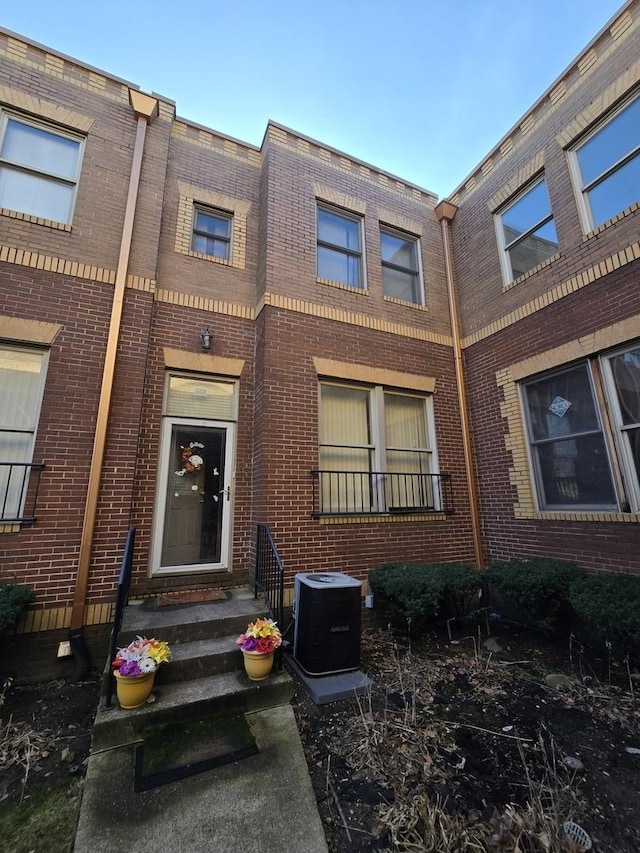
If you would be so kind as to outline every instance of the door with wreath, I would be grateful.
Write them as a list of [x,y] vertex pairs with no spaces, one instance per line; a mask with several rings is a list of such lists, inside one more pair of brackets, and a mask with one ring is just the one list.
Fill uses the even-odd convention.
[[231,425],[225,424],[215,425],[192,421],[177,422],[173,418],[171,423],[165,423],[164,479],[166,486],[159,510],[162,521],[161,542],[157,543],[156,571],[176,570],[223,569],[228,567],[230,485],[226,481]]

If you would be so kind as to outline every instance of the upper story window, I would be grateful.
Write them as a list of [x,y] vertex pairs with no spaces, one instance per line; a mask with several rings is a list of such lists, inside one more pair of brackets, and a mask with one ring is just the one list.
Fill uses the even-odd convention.
[[558,251],[559,246],[545,179],[541,178],[496,215],[496,227],[501,254],[501,262],[505,284],[509,283],[544,261]]
[[580,208],[586,232],[607,221],[624,209],[640,199],[640,95],[633,100],[602,124],[572,151],[574,177],[580,190]]
[[320,278],[357,288],[364,288],[362,240],[362,219],[355,215],[350,215],[318,204],[317,213],[317,274]]
[[0,521],[29,520],[24,518],[24,510],[28,495],[28,486],[36,432],[43,393],[48,354],[44,351],[10,346],[0,344]]
[[417,238],[389,228],[382,226],[380,231],[382,268],[384,295],[420,305],[424,304],[423,290],[419,254],[419,242]]
[[71,223],[78,179],[80,171],[83,143],[80,137],[4,113],[0,117],[0,207],[23,213],[31,216],[65,224]]
[[194,211],[192,245],[191,251],[229,261],[231,254],[232,215],[221,211],[196,207]]

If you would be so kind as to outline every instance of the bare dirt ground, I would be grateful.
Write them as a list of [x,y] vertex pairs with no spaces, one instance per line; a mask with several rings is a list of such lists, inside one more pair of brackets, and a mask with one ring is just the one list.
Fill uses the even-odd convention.
[[92,727],[99,696],[99,685],[97,679],[76,684],[61,679],[29,685],[6,685],[0,692],[4,699],[0,705],[0,850],[4,853],[67,853],[72,847],[90,744]]
[[[298,687],[294,706],[331,853],[355,853],[359,851],[508,851],[530,853],[583,849],[570,844],[561,827],[566,819],[577,823],[590,835],[594,849],[603,853],[636,853],[640,848],[640,703],[634,693],[640,682],[629,666],[582,653],[579,644],[563,640],[552,642],[499,625],[493,638],[473,631],[451,643],[446,633],[428,636],[411,647],[380,631],[363,635],[363,669],[376,681],[370,697],[316,707]],[[550,686],[544,678],[551,673],[569,675],[560,689]]]
[[[363,632],[362,668],[375,680],[370,695],[322,706],[313,705],[302,685],[295,683],[293,703],[331,853],[395,851],[546,853],[581,850],[563,843],[562,822],[572,819],[587,831],[598,853],[636,853],[640,848],[640,709],[640,679],[629,664],[581,652],[579,645],[563,640],[553,642],[500,625],[479,634],[476,626],[457,627],[451,644],[445,631],[409,644],[384,631]],[[6,853],[68,853],[74,833],[99,686],[95,680],[77,684],[59,681],[7,688],[0,714],[0,849]],[[546,682],[548,673],[563,673],[569,677],[559,690]]]

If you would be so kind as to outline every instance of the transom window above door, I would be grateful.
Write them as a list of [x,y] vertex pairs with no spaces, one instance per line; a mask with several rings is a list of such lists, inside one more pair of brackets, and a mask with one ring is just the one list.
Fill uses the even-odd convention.
[[545,179],[541,178],[496,214],[495,220],[504,282],[508,284],[558,252],[559,246]]
[[201,254],[224,260],[230,260],[231,253],[232,215],[225,212],[195,206],[194,211],[192,245],[192,251]]
[[362,237],[362,219],[356,215],[351,215],[320,204],[317,208],[317,274],[319,278],[357,288],[364,288]]
[[0,116],[0,207],[19,212],[33,217],[67,225],[71,223],[82,156],[83,140],[66,132],[3,112]]

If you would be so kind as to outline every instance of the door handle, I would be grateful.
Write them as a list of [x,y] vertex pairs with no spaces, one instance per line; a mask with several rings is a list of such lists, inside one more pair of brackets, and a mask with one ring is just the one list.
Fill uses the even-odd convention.
[[229,484],[227,487],[221,490],[220,490],[219,494],[225,494],[226,496],[226,500],[230,502],[230,495],[231,491],[230,486]]

